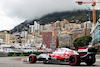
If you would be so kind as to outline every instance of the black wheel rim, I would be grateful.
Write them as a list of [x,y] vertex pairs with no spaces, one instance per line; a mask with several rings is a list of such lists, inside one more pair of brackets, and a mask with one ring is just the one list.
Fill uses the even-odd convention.
[[32,61],[32,57],[31,58],[30,56],[29,61]]
[[75,59],[72,55],[69,60],[70,63],[73,64],[75,63]]

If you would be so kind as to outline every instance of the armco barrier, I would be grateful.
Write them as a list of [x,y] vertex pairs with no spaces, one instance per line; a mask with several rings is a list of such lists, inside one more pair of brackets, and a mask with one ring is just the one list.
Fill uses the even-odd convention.
[[8,56],[29,56],[31,54],[35,54],[38,55],[43,53],[41,52],[42,53],[37,52],[33,52],[23,53],[16,53],[10,52],[9,51]]

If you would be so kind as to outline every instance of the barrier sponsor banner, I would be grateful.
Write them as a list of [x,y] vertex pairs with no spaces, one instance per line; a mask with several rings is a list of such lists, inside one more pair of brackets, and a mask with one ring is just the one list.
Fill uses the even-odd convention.
[[[42,54],[43,52],[27,52],[27,53],[13,53],[13,52],[8,53],[8,56],[29,56],[30,54],[36,54],[36,55]],[[44,53],[45,53],[45,52]]]

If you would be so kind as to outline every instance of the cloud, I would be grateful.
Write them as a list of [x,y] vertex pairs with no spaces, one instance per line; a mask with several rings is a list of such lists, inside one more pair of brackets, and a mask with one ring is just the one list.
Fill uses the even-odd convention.
[[67,11],[75,10],[79,9],[84,9],[85,7],[84,5],[83,8],[81,7],[83,6],[78,6],[75,2],[75,0],[2,0],[2,3],[1,3],[3,6],[4,10],[7,14],[8,16],[13,17],[17,17],[23,19],[33,19],[42,17],[42,16],[47,14],[50,13],[56,12]]
[[[23,21],[26,20],[31,20],[35,19],[40,18],[45,15],[50,13],[57,12],[67,11],[78,10],[86,9],[88,8],[84,5],[81,5],[81,6],[75,3],[76,0],[0,0],[0,12],[2,12],[0,18],[3,18],[2,20],[3,22],[8,22],[8,25],[13,24],[11,27],[11,28],[17,25]],[[91,9],[91,5],[87,5],[90,7]],[[7,20],[3,21],[4,18]],[[7,28],[3,28],[1,29],[5,29]],[[3,24],[5,25],[7,23]],[[88,0],[83,0],[86,1]],[[10,28],[9,26],[8,28]],[[1,21],[0,22],[1,24]]]
[[[19,24],[23,21],[25,21],[17,18],[13,18],[13,19],[10,17],[6,17],[8,16],[2,15],[0,13],[0,30],[9,30],[13,28],[15,28],[13,27]],[[1,12],[1,11],[0,10],[0,12]]]

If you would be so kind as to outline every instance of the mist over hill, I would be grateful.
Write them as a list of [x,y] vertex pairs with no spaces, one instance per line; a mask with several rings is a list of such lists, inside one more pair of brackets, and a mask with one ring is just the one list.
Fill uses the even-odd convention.
[[[88,15],[88,10],[79,10],[77,11],[71,11],[61,12],[57,12],[50,14],[44,16],[38,19],[30,20],[32,21],[28,20],[27,20],[16,26],[12,29],[12,33],[16,32],[18,29],[19,32],[23,30],[25,29],[23,28],[28,28],[29,25],[33,25],[34,23],[34,21],[39,21],[41,25],[42,25],[53,22],[58,21],[56,20],[62,21],[64,19],[68,20],[69,22],[73,20],[76,21],[74,20],[78,20],[82,22],[83,22],[88,20],[87,13]],[[100,18],[99,17],[100,12],[98,9],[96,12],[96,19]],[[90,11],[91,20],[92,22],[92,11]]]

